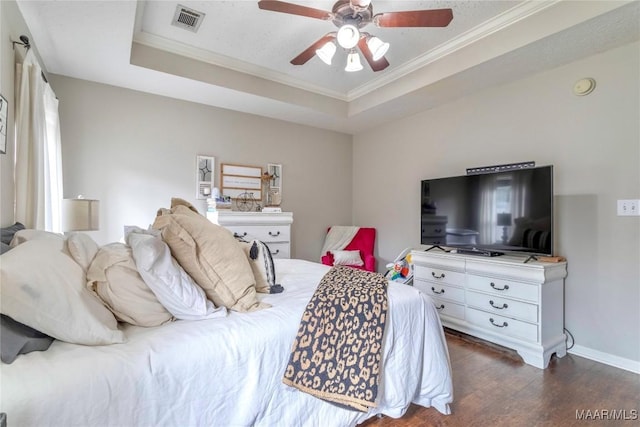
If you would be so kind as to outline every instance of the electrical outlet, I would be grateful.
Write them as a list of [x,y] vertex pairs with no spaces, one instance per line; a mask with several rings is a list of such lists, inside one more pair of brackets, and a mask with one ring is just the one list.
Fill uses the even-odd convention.
[[629,199],[625,200],[617,200],[617,216],[640,216],[640,200],[634,199]]

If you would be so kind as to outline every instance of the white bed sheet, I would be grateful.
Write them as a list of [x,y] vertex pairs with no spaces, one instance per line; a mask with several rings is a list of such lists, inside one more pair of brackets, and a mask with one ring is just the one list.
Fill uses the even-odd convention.
[[282,377],[301,315],[316,286],[329,267],[306,261],[277,259],[276,264],[278,281],[286,288],[282,294],[260,295],[263,300],[272,304],[272,308],[248,314],[230,313],[227,317],[196,321],[179,321],[153,328],[124,326],[127,343],[95,347],[75,345],[55,341],[48,350],[20,356],[13,364],[0,366],[0,412],[7,412],[8,426],[159,426],[353,426],[378,413],[396,417],[402,416],[412,401],[448,414],[453,395],[447,347],[438,315],[430,298],[411,287],[391,282],[389,289],[389,316],[383,352],[383,368],[378,407],[365,413],[339,407],[282,384]]

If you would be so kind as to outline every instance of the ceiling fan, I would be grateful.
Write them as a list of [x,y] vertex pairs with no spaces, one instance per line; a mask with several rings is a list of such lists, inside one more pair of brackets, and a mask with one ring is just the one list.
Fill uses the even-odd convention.
[[374,15],[371,0],[339,0],[334,4],[331,12],[276,0],[261,0],[257,3],[260,9],[309,17],[323,20],[332,21],[338,30],[326,34],[290,61],[294,65],[303,65],[316,55],[324,62],[330,65],[337,48],[336,43],[349,52],[345,71],[358,71],[362,69],[359,56],[355,49],[356,45],[363,55],[373,71],[381,71],[388,67],[389,63],[384,56],[388,49],[389,44],[366,32],[360,30],[371,23],[379,27],[446,27],[454,17],[451,9],[442,9],[390,12],[379,13]]

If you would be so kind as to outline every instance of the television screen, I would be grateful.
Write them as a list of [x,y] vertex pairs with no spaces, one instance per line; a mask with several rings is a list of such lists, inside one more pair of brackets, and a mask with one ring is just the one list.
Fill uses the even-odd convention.
[[421,187],[421,243],[425,245],[434,245],[501,253],[510,252],[519,252],[527,254],[553,255],[553,166],[545,166],[526,169],[517,169],[477,175],[469,175],[423,180]]

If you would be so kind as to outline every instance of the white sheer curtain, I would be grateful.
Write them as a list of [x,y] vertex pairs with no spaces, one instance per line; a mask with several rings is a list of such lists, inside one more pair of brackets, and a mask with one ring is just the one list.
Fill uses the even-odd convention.
[[478,243],[483,244],[492,244],[497,241],[496,222],[496,218],[497,214],[496,209],[496,179],[491,175],[480,176],[480,208],[477,219],[480,233],[479,236]]
[[529,195],[528,190],[531,186],[531,174],[524,174],[515,174],[512,176],[511,183],[512,188],[511,207],[512,218],[514,219],[522,217],[526,217],[530,215],[530,207],[528,201]]
[[16,104],[16,160],[15,164],[16,206],[16,221],[23,223],[27,227],[61,233],[62,170],[61,165],[61,145],[57,99],[49,84],[44,81],[41,68],[33,52],[29,50],[23,63],[17,65]]

